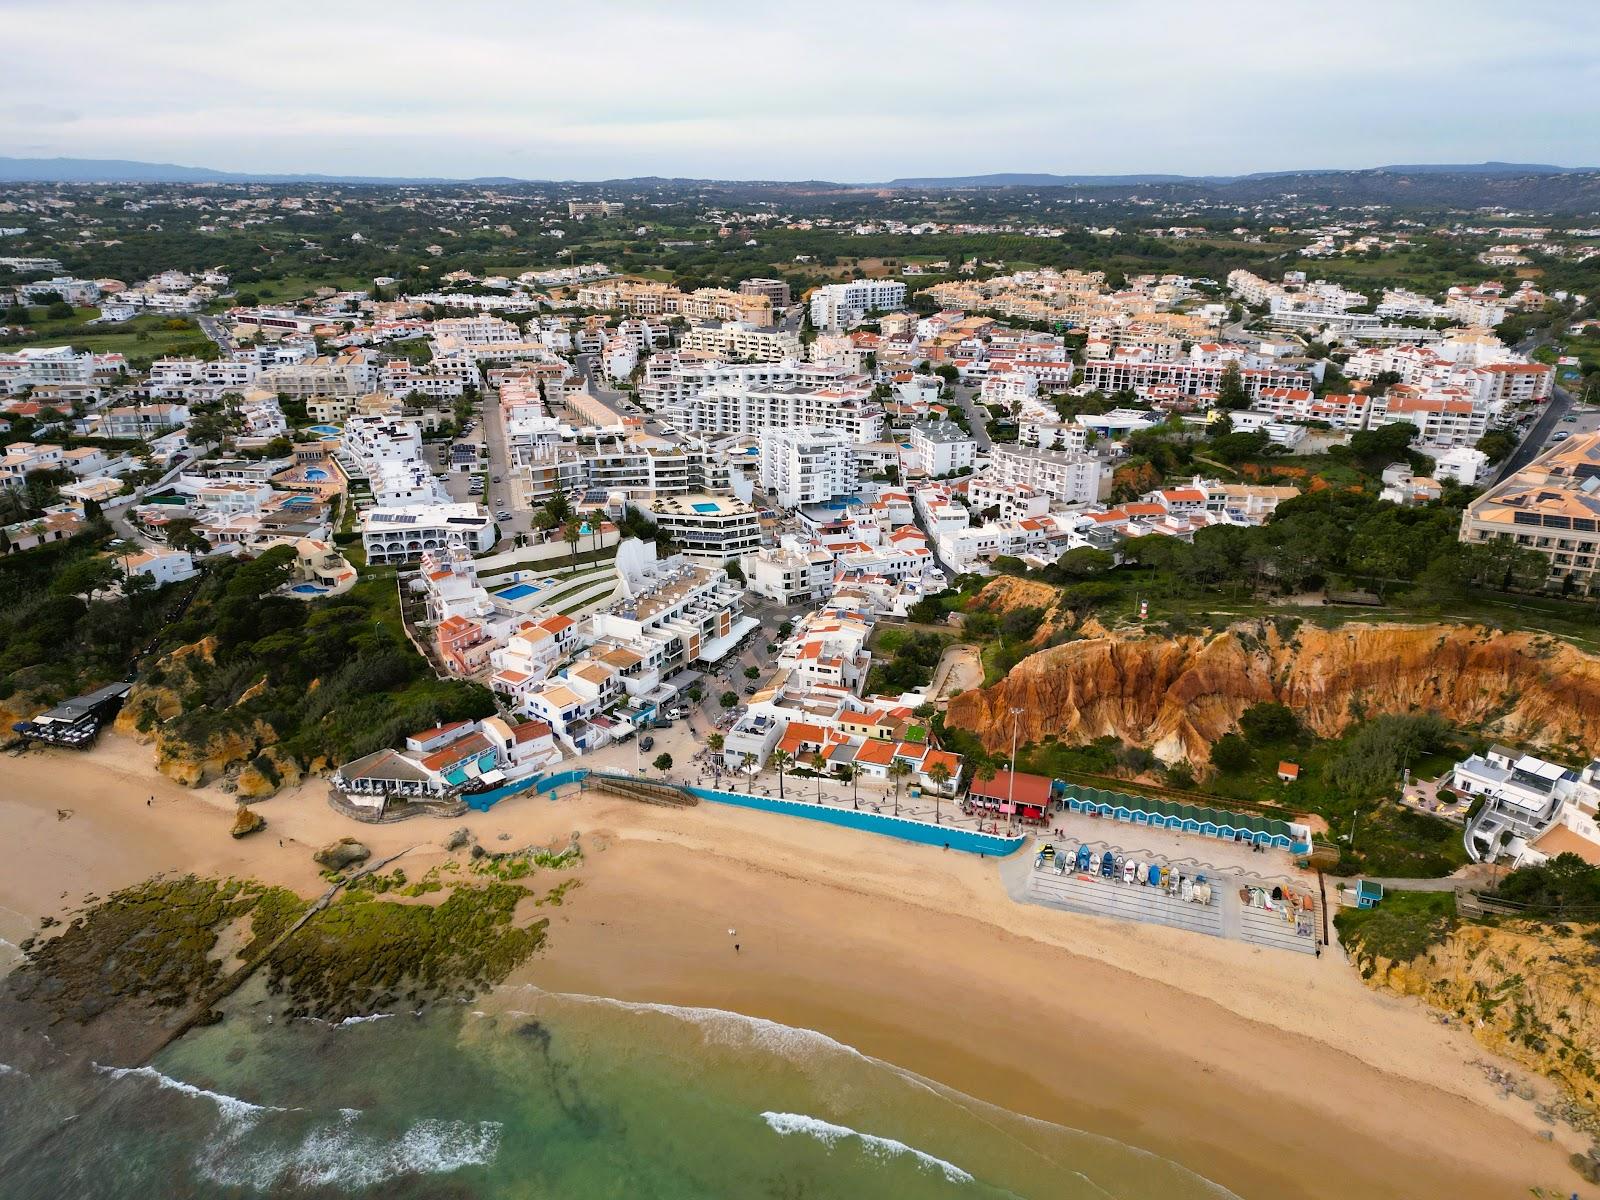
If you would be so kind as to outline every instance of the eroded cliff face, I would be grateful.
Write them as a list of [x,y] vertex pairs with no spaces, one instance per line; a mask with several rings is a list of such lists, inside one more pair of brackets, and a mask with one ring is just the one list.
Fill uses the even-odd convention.
[[[208,638],[166,654],[146,679],[135,684],[113,727],[119,733],[154,744],[156,768],[163,774],[184,786],[202,786],[239,768],[243,795],[253,798],[269,796],[285,783],[292,785],[300,780],[299,766],[280,752],[265,753],[277,740],[277,734],[262,721],[223,722],[199,739],[179,728],[184,723],[174,720],[184,713],[183,696],[196,685],[197,675],[213,662],[215,639]],[[257,684],[242,693],[236,705],[259,693]]]
[[1368,715],[1433,710],[1455,724],[1511,740],[1553,747],[1592,748],[1600,734],[1600,659],[1547,635],[1499,632],[1482,626],[1353,624],[1331,629],[1264,622],[1235,626],[1214,635],[1142,638],[1101,632],[1024,658],[1001,683],[952,698],[947,723],[975,732],[991,750],[1010,744],[1012,707],[1021,707],[1019,741],[1035,743],[1051,736],[1073,744],[1109,734],[1153,750],[1162,759],[1206,761],[1211,743],[1234,728],[1240,713],[1255,703],[1275,700],[1290,706],[1318,736],[1338,736],[1361,712]]
[[1557,1082],[1576,1101],[1592,1111],[1600,1111],[1600,949],[1566,927],[1462,925],[1418,958],[1402,962],[1363,955],[1359,943],[1352,950],[1358,966],[1370,985],[1419,998],[1464,1023],[1480,1043]]

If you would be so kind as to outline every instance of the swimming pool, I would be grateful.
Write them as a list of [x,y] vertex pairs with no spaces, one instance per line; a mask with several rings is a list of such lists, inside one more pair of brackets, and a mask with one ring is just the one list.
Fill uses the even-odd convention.
[[309,432],[325,436],[336,436],[342,433],[342,429],[338,426],[323,424],[309,427]]
[[715,513],[719,511],[720,506],[715,503],[696,503],[690,506],[698,513]]
[[496,593],[497,597],[508,600],[518,600],[537,593],[541,590],[538,586],[529,584],[517,584],[512,587]]
[[293,586],[290,591],[297,594],[306,595],[320,595],[325,594],[330,590],[320,585],[308,583],[302,583]]
[[305,479],[308,481],[324,481],[329,478],[329,474],[325,469],[319,468],[308,468],[305,472]]

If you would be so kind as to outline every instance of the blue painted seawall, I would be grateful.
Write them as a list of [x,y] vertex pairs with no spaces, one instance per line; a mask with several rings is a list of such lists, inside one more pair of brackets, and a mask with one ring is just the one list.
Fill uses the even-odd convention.
[[938,846],[948,845],[951,850],[1000,856],[1010,854],[1024,845],[1026,838],[1020,837],[1008,838],[870,812],[840,809],[818,804],[729,792],[690,786],[686,790],[699,798],[713,802],[787,815],[864,831],[922,844]]
[[[684,785],[671,785],[705,801],[768,812],[844,827],[925,845],[942,846],[968,853],[1004,856],[1024,846],[1025,837],[1009,838],[865,811],[840,809],[811,803]],[[494,790],[465,798],[470,808],[485,812],[501,799],[531,790],[542,796],[568,784],[582,782],[590,771],[578,768],[551,775],[524,779]]]

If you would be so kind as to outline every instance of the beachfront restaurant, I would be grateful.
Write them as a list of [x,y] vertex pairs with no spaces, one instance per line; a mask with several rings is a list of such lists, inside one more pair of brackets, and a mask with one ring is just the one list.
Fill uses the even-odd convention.
[[998,769],[992,779],[973,779],[968,788],[966,803],[971,809],[1002,815],[1026,822],[1043,823],[1049,813],[1054,781],[1047,777]]
[[1061,784],[1061,799],[1068,810],[1179,832],[1288,850],[1296,854],[1309,853],[1311,838],[1309,826],[1266,817],[1237,813],[1222,809],[1128,795],[1074,784]]

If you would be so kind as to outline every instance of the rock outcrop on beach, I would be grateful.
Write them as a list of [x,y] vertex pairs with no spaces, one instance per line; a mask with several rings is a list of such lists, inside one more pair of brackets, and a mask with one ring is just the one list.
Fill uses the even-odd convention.
[[1358,940],[1349,949],[1370,986],[1418,998],[1464,1024],[1481,1044],[1551,1079],[1592,1114],[1600,1115],[1600,957],[1591,938],[1575,927],[1515,923],[1498,926],[1461,925],[1415,958],[1399,962],[1366,953]]
[[354,838],[346,837],[329,844],[316,851],[313,856],[316,862],[325,868],[336,871],[367,861],[372,856],[369,848]]
[[236,839],[242,838],[266,828],[266,820],[260,814],[245,806],[240,806],[237,811],[235,820],[231,830],[231,836]]
[[1144,637],[1084,629],[1079,639],[1045,649],[1024,659],[999,684],[952,698],[946,719],[951,726],[971,730],[992,750],[1011,744],[1013,708],[1020,708],[1018,738],[1024,744],[1054,738],[1075,744],[1108,734],[1151,749],[1163,759],[1206,761],[1211,743],[1234,728],[1240,713],[1258,701],[1286,703],[1318,736],[1337,736],[1361,715],[1433,710],[1457,725],[1501,738],[1587,754],[1600,738],[1600,659],[1551,636],[1452,624],[1349,624],[1329,629],[1291,620],[1243,623],[1206,636]]
[[282,788],[295,786],[303,779],[303,772],[297,760],[277,746],[268,746],[241,767],[236,780],[236,795],[242,798],[252,799],[269,797]]

